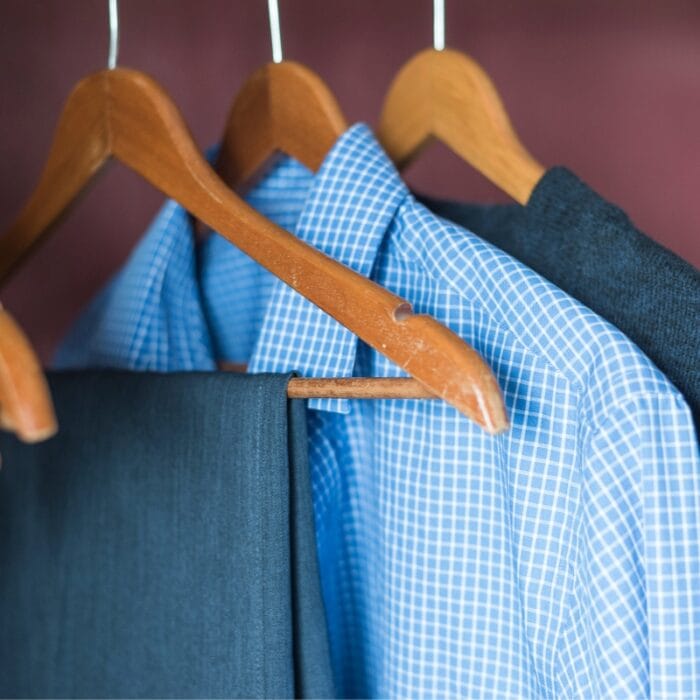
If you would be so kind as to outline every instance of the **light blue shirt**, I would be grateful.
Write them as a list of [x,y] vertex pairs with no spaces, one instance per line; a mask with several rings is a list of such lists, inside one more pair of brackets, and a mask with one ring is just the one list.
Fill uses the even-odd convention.
[[[443,401],[313,400],[309,414],[310,452],[319,559],[338,686],[346,696],[527,698],[700,697],[700,458],[689,410],[670,382],[619,331],[509,256],[470,233],[431,214],[413,198],[367,127],[357,124],[337,142],[316,177],[288,158],[277,163],[248,195],[249,203],[296,235],[410,301],[417,312],[431,314],[475,347],[492,367],[502,389],[512,425],[508,433],[492,438]],[[401,370],[215,234],[197,251],[190,219],[177,204],[168,201],[121,272],[83,315],[59,353],[60,366],[95,365],[169,371],[213,369],[217,359],[248,363],[250,372],[299,370],[305,376],[400,376]]]

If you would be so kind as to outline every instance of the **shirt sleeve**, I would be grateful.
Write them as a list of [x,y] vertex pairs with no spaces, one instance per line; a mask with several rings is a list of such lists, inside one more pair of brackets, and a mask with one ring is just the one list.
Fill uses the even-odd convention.
[[598,697],[650,697],[655,698],[700,697],[700,457],[690,411],[678,394],[638,397],[610,411],[598,430],[593,430],[582,468],[582,511],[577,582],[572,620],[583,626],[589,641],[585,666],[595,675],[592,686],[599,689]]

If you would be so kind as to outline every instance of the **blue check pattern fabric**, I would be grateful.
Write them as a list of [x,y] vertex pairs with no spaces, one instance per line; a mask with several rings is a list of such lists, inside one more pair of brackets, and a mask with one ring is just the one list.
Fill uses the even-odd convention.
[[[314,401],[309,412],[310,455],[319,559],[337,684],[347,697],[560,698],[699,698],[700,690],[700,458],[689,410],[670,382],[619,331],[512,258],[463,229],[434,216],[415,201],[367,127],[357,124],[341,137],[315,176],[289,158],[280,161],[247,193],[250,204],[303,239],[410,301],[417,312],[431,314],[475,347],[494,369],[513,425],[508,433],[492,438],[442,401]],[[169,201],[125,266],[72,330],[58,355],[59,366],[97,365],[168,371],[211,369],[219,359],[248,363],[249,372],[298,370],[305,376],[401,376],[400,370],[215,234],[197,248],[188,214]]]

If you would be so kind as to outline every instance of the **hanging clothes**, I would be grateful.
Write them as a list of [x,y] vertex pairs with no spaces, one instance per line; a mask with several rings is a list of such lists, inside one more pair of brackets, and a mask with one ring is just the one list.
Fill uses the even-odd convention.
[[175,375],[115,372],[55,373],[49,378],[61,428],[57,437],[39,445],[25,445],[8,436],[0,436],[3,467],[0,473],[0,659],[0,695],[4,697],[334,697],[316,552],[308,464],[304,404],[286,401],[287,376],[188,373]]
[[[694,591],[700,564],[700,459],[689,410],[676,389],[622,333],[520,263],[468,231],[436,217],[415,201],[367,126],[356,125],[340,138],[315,176],[289,159],[279,162],[249,194],[248,202],[296,235],[404,297],[451,328],[482,354],[497,375],[513,426],[507,433],[493,438],[442,401],[311,401],[309,437],[318,548],[336,681],[342,695],[356,697],[636,697],[675,690],[700,691],[700,604]],[[246,363],[252,372],[296,367],[306,376],[398,376],[401,370],[217,236],[207,239],[196,258],[192,224],[186,212],[169,201],[124,268],[76,326],[57,357],[62,365],[102,364],[140,369],[208,369],[219,359]]]
[[681,391],[694,413],[696,425],[700,428],[700,271],[639,231],[622,210],[605,200],[566,168],[557,167],[549,170],[539,182],[526,205],[473,205],[419,197],[432,211],[465,227],[517,258],[622,330],[668,377]]

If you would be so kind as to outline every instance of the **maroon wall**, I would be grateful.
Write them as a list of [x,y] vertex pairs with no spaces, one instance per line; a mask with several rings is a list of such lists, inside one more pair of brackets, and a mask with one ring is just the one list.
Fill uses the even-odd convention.
[[[700,3],[695,0],[448,0],[447,43],[479,59],[496,82],[523,141],[543,164],[567,164],[608,197],[622,205],[647,232],[695,264],[700,266]],[[35,183],[63,100],[79,77],[104,65],[107,46],[106,0],[0,0],[0,231],[6,227]],[[233,94],[250,71],[270,58],[265,0],[121,0],[121,64],[140,68],[156,77],[173,96],[202,147],[216,141]],[[79,308],[126,257],[162,198],[137,177],[115,164],[2,292],[3,301],[22,323],[46,358]],[[395,71],[410,55],[431,42],[431,0],[280,0],[285,56],[307,63],[329,81],[350,120],[376,121],[383,95]],[[412,184],[430,193],[480,201],[504,200],[503,196],[444,148],[435,145],[406,175]]]

